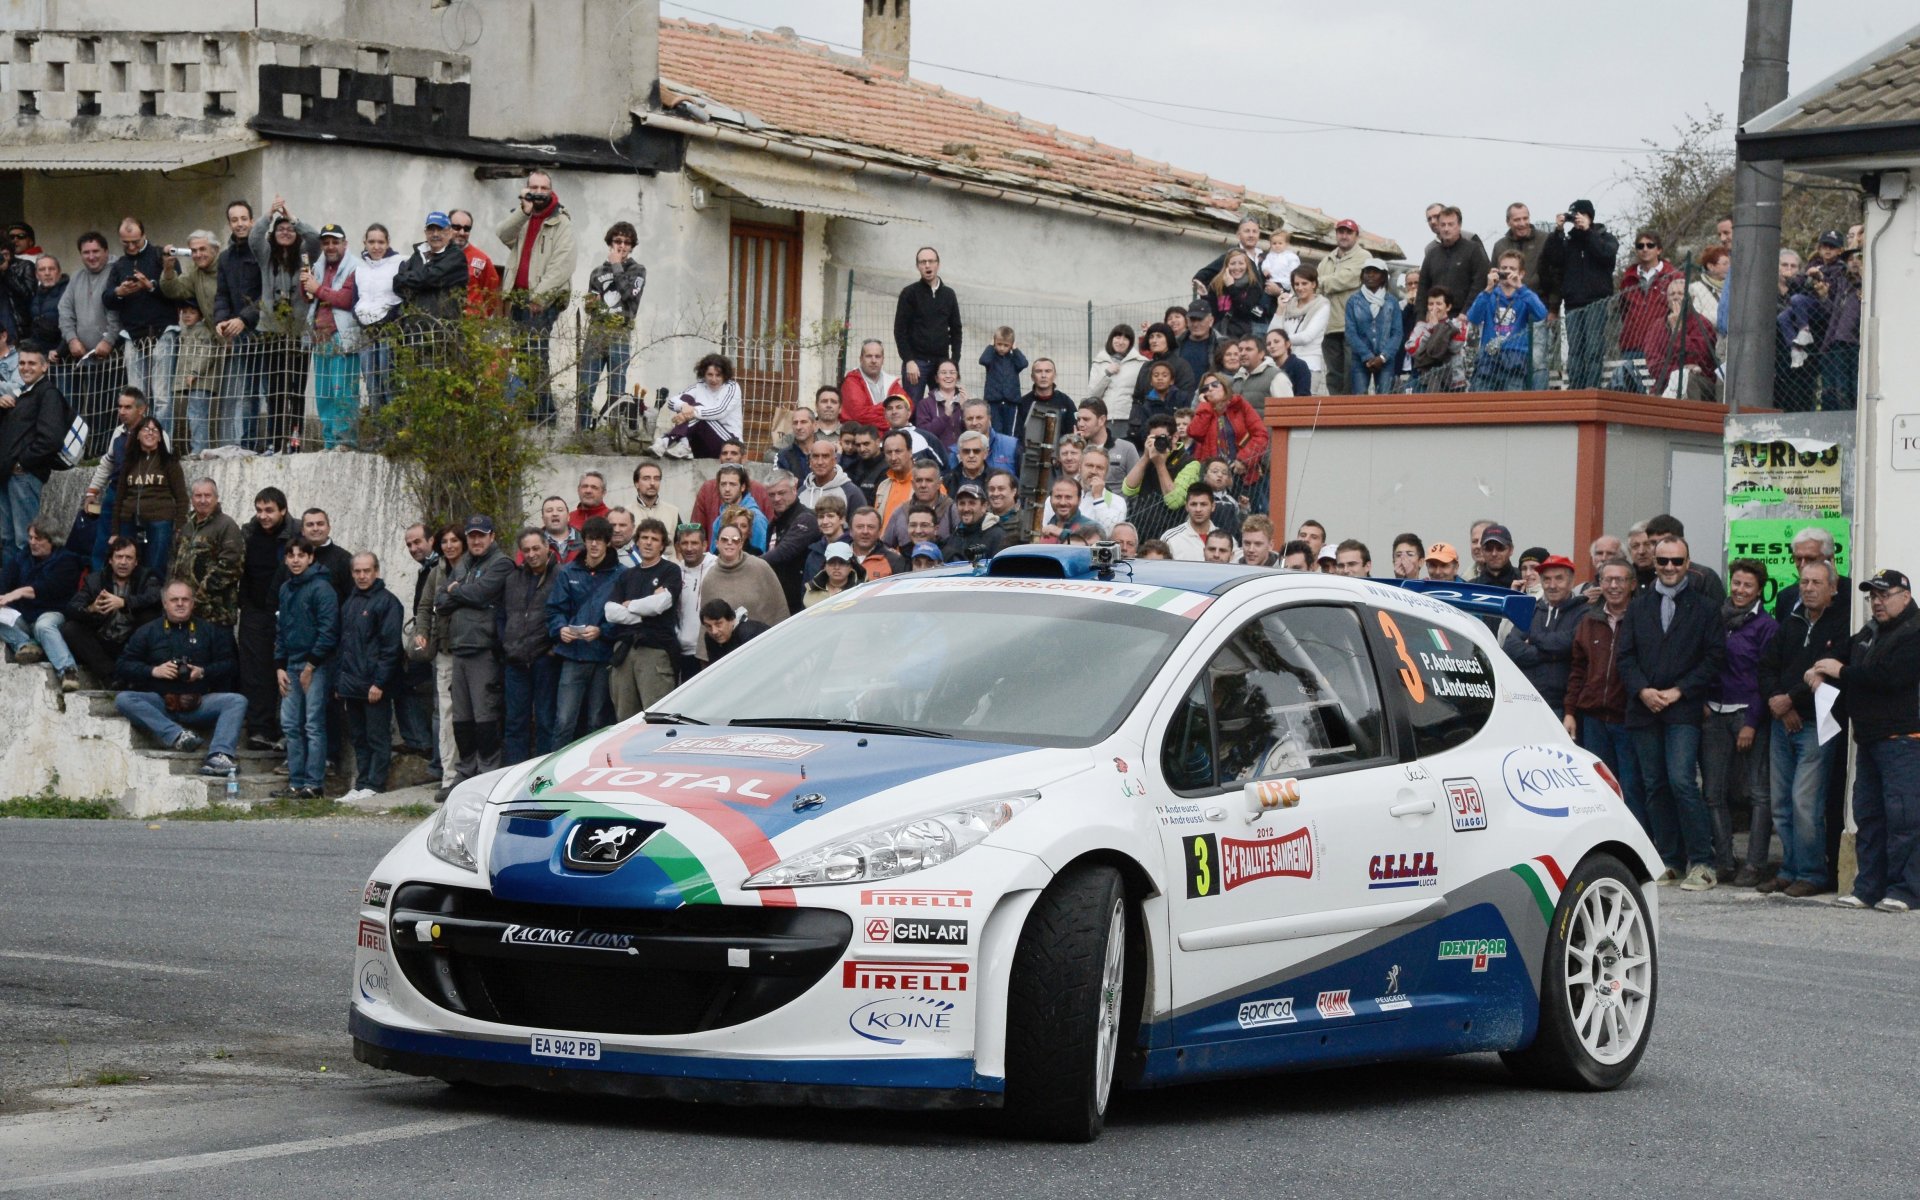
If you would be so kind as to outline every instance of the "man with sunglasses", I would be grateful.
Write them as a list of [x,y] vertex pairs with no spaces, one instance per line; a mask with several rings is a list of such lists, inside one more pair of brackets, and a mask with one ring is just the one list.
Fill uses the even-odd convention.
[[1629,361],[1621,369],[1628,374],[1622,382],[1630,390],[1639,390],[1636,359],[1644,361],[1662,336],[1668,312],[1667,286],[1670,281],[1683,277],[1672,264],[1664,259],[1659,235],[1651,229],[1641,229],[1633,242],[1635,262],[1624,272],[1619,286],[1621,317],[1620,347]]
[[471,244],[474,219],[469,210],[453,209],[448,214],[453,245],[461,251],[466,261],[468,273],[466,311],[468,315],[484,315],[492,311],[497,301],[500,288],[500,274],[497,267],[485,252]]
[[449,320],[459,316],[468,276],[466,259],[453,244],[450,216],[443,212],[429,212],[425,218],[423,239],[395,275],[395,290],[416,315],[441,320]]
[[1689,577],[1690,553],[1685,540],[1670,534],[1655,543],[1655,584],[1632,599],[1618,634],[1618,670],[1627,694],[1626,720],[1645,787],[1648,832],[1667,867],[1659,882],[1671,882],[1685,869],[1687,890],[1708,890],[1716,885],[1712,823],[1698,779],[1699,755],[1706,700],[1723,667],[1727,635],[1718,604]]

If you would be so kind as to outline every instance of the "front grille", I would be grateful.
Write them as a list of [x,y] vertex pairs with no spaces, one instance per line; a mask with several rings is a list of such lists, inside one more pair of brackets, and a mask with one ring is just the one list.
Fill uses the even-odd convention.
[[765,1015],[801,996],[840,960],[852,936],[852,920],[844,913],[819,909],[700,905],[659,912],[506,902],[478,890],[409,883],[396,889],[391,910],[393,954],[411,985],[435,1003],[477,1019],[556,1030],[641,1035],[684,1034],[729,1027]]

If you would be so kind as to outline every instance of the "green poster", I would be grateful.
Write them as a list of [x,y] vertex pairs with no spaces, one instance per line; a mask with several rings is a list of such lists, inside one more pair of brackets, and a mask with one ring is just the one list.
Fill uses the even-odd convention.
[[1743,558],[1756,559],[1766,566],[1770,578],[1765,600],[1770,604],[1779,590],[1798,584],[1798,572],[1792,558],[1791,539],[1795,533],[1810,527],[1825,529],[1833,536],[1836,547],[1836,564],[1842,576],[1850,573],[1850,524],[1846,518],[1794,519],[1736,519],[1729,522],[1728,561]]

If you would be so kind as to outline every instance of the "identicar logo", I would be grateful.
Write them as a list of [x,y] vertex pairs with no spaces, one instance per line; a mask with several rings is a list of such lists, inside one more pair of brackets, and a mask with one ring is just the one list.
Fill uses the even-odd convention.
[[1490,959],[1507,957],[1507,940],[1503,938],[1487,939],[1452,939],[1439,941],[1438,956],[1439,961],[1468,961],[1471,965],[1470,969],[1474,974],[1487,971]]
[[1590,795],[1596,790],[1591,775],[1581,760],[1568,751],[1546,746],[1528,745],[1510,751],[1502,763],[1501,776],[1510,797],[1523,810],[1545,817],[1564,818],[1570,814],[1570,801]]

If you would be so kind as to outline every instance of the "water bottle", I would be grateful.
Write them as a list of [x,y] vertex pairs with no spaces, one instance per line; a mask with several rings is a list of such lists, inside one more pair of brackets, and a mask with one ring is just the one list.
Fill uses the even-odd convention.
[[240,798],[237,764],[229,767],[226,778],[225,787],[225,800],[228,805],[238,805]]

